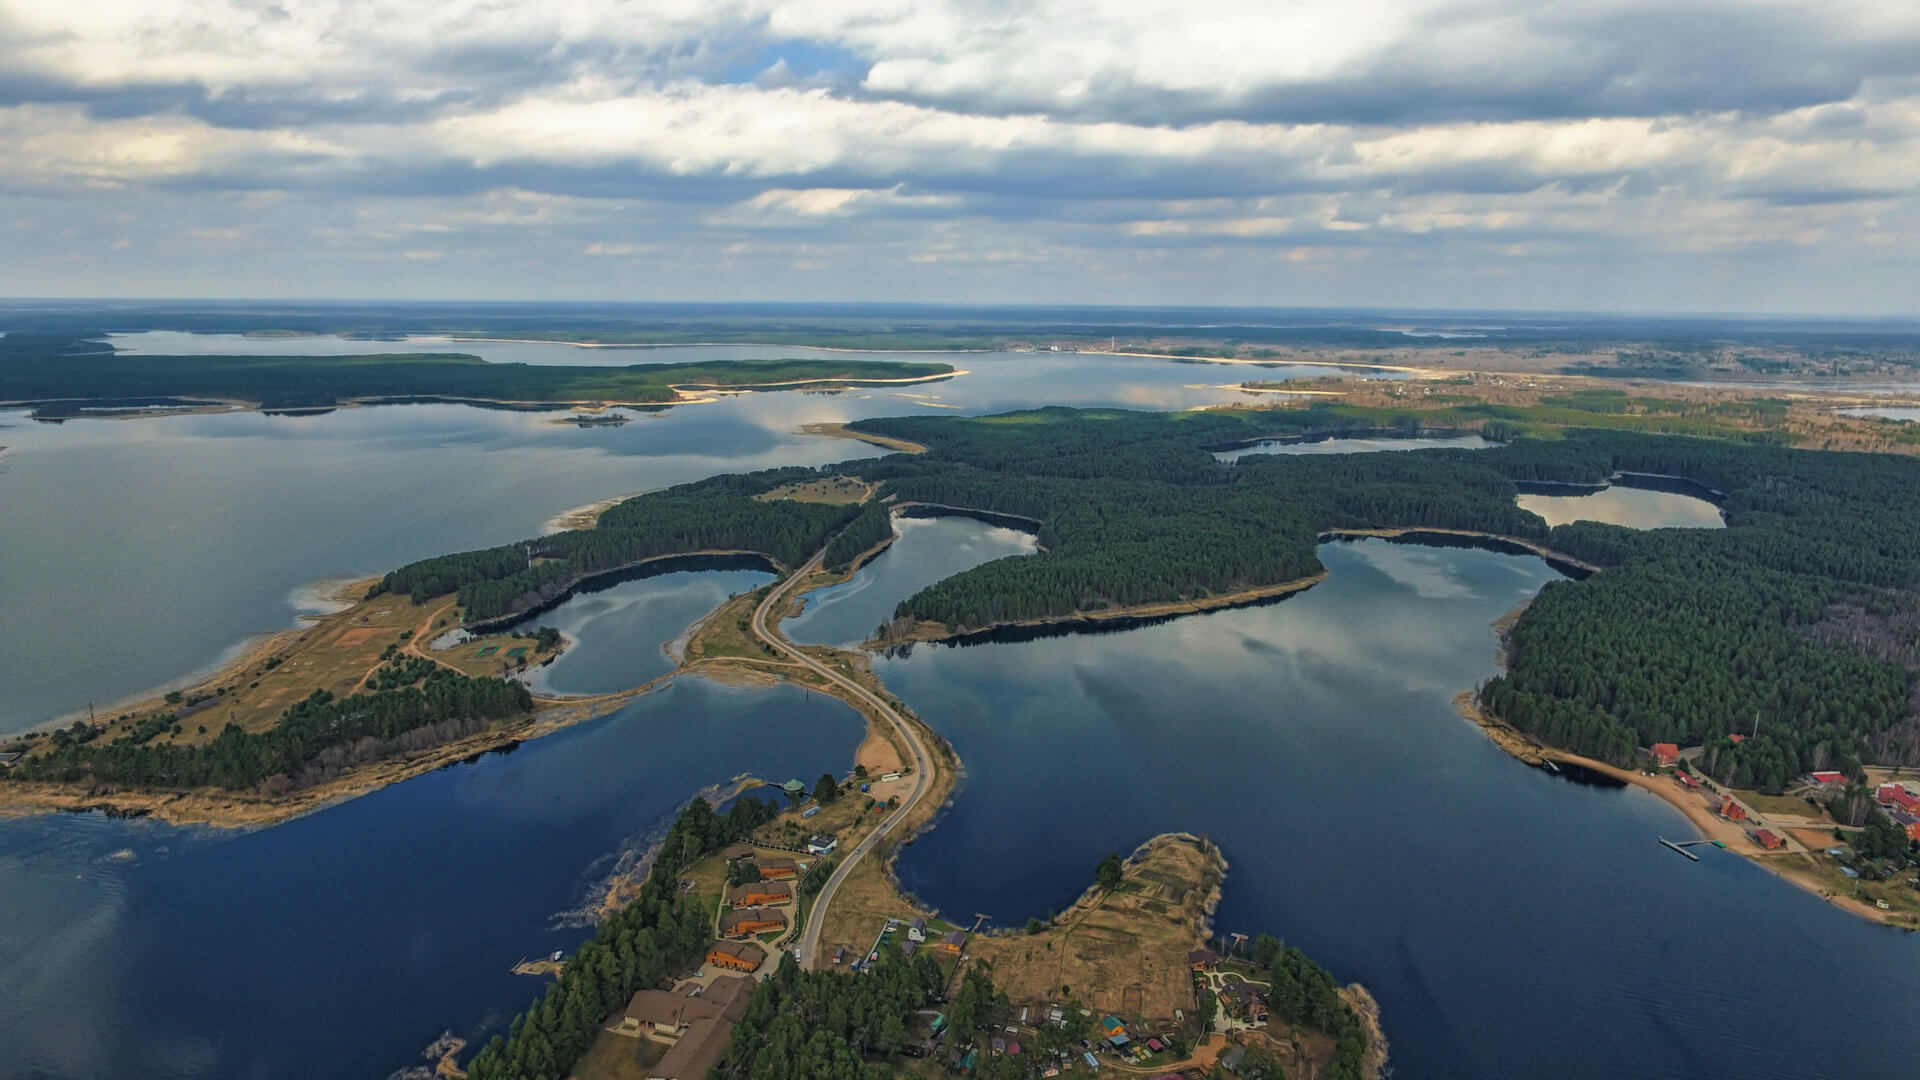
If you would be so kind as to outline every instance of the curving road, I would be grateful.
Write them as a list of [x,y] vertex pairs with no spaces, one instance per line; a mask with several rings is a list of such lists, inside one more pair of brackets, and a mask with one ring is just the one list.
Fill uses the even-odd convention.
[[854,867],[911,813],[931,785],[933,772],[929,749],[911,724],[883,699],[793,646],[767,625],[768,613],[787,600],[795,586],[817,569],[824,555],[824,549],[773,589],[754,611],[750,625],[754,634],[781,654],[819,674],[884,717],[905,740],[913,754],[913,788],[895,809],[853,849],[844,853],[834,871],[815,899],[797,950],[797,959],[803,968],[815,967],[824,917],[838,889]]

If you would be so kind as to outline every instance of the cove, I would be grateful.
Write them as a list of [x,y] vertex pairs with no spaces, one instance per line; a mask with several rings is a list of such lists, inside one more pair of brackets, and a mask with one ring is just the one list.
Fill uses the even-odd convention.
[[1324,454],[1399,451],[1441,448],[1454,449],[1482,449],[1499,445],[1475,433],[1454,436],[1440,435],[1399,436],[1377,434],[1335,434],[1303,437],[1296,439],[1267,439],[1229,449],[1214,451],[1214,458],[1224,462],[1232,462],[1252,454]]
[[1683,818],[1647,792],[1572,782],[1515,762],[1454,712],[1450,698],[1495,673],[1493,621],[1557,577],[1538,557],[1362,541],[1323,545],[1328,580],[1283,601],[1118,631],[958,646],[916,646],[876,660],[876,673],[960,752],[967,777],[937,826],[903,851],[897,868],[904,886],[947,913],[989,912],[1004,927],[1070,904],[1101,857],[1164,830],[1192,830],[1218,841],[1231,864],[1217,930],[1273,933],[1308,952],[1342,979],[1364,982],[1381,1001],[1397,1075],[1413,1077],[1858,1077],[1907,1059],[1917,1045],[1906,1012],[1920,990],[1920,941],[1851,917],[1734,856],[1710,852],[1698,864],[1674,857],[1655,838],[1689,834]]
[[1031,534],[964,516],[948,514],[925,517],[894,516],[893,525],[897,539],[844,583],[808,593],[802,615],[782,622],[782,632],[795,643],[855,648],[893,617],[896,603],[919,590],[962,571],[997,558],[1032,554],[1037,547]]
[[592,933],[563,915],[583,902],[623,845],[643,846],[699,788],[745,773],[776,779],[843,771],[865,729],[853,709],[792,686],[745,690],[685,676],[605,718],[403,783],[271,829],[239,835],[72,814],[10,821],[0,831],[0,978],[0,1039],[8,1077],[81,1078],[379,1077],[420,1060],[420,1050],[445,1028],[473,1038],[489,1036],[545,988],[543,981],[508,973],[517,958],[572,948]]
[[508,621],[513,628],[525,633],[546,625],[558,630],[572,644],[551,664],[531,670],[527,685],[541,695],[584,695],[610,693],[639,686],[672,670],[675,664],[664,649],[671,639],[729,598],[775,580],[759,557],[694,557],[669,561],[671,566],[699,564],[717,567],[697,570],[659,569],[660,563],[606,576],[578,587],[573,595],[548,611]]

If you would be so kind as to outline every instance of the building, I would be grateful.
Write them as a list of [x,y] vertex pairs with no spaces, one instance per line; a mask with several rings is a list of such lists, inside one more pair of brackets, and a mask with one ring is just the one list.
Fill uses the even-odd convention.
[[781,910],[770,908],[751,908],[732,911],[721,917],[720,926],[722,936],[728,938],[743,938],[770,931],[783,930],[788,926],[787,916]]
[[754,859],[755,851],[751,845],[744,843],[733,843],[722,850],[722,857],[729,862],[736,862],[744,859],[749,860]]
[[633,995],[618,1024],[609,1029],[612,1033],[635,1037],[644,1035],[662,1041],[682,1040],[699,1024],[724,1019],[730,1027],[745,1012],[753,981],[741,976],[721,976],[709,986],[684,993],[655,989],[640,990]]
[[1124,1038],[1126,1034],[1125,1024],[1116,1016],[1108,1015],[1102,1019],[1100,1025],[1103,1035],[1110,1040],[1117,1036]]
[[802,818],[811,818],[820,812],[821,807],[817,805],[807,808],[802,814]]
[[803,798],[806,794],[806,787],[798,778],[787,781],[783,786],[783,792],[788,796],[796,799]]
[[816,834],[809,838],[806,847],[807,853],[813,855],[828,855],[837,849],[838,838],[824,834]]
[[968,936],[960,930],[955,930],[944,936],[938,944],[939,948],[951,954],[959,954],[964,948]]
[[1734,801],[1731,796],[1723,796],[1720,812],[1721,816],[1730,821],[1741,821],[1746,819],[1747,815],[1746,809],[1740,804]]
[[774,882],[762,881],[742,884],[731,889],[728,894],[728,905],[733,908],[740,908],[785,905],[793,902],[793,886],[787,881]]
[[764,963],[766,956],[765,950],[753,943],[720,941],[711,945],[706,957],[707,962],[717,966],[752,974]]
[[901,948],[902,955],[907,958],[911,958],[916,952],[920,943],[910,939],[902,943]]
[[769,857],[756,860],[756,865],[763,879],[772,880],[790,879],[798,875],[798,865],[793,859],[781,857]]
[[1781,848],[1784,844],[1784,840],[1769,829],[1761,828],[1752,833],[1752,839],[1764,849],[1771,850]]
[[1744,734],[1734,733],[1727,736],[1730,741],[1736,745],[1746,740],[1748,736]]
[[925,917],[916,917],[909,926],[907,933],[909,940],[913,942],[924,942],[926,938],[927,924]]
[[1216,968],[1220,959],[1219,955],[1208,949],[1200,948],[1189,952],[1187,959],[1193,971],[1210,971]]
[[1675,743],[1655,743],[1650,750],[1651,756],[1656,764],[1663,767],[1670,767],[1677,764],[1680,759],[1679,749]]
[[1687,772],[1682,771],[1674,773],[1676,783],[1690,790],[1698,790],[1700,786],[1700,781]]
[[1901,784],[1887,783],[1879,786],[1875,793],[1876,802],[1883,807],[1911,814],[1920,814],[1920,796],[1916,796]]
[[23,755],[19,752],[5,752],[0,754],[0,767],[11,768],[17,766],[22,759]]
[[1812,784],[1820,786],[1844,785],[1845,777],[1843,773],[1836,771],[1818,771],[1808,774],[1808,779]]
[[1246,1047],[1236,1045],[1227,1050],[1219,1059],[1220,1066],[1230,1073],[1236,1073],[1242,1061],[1246,1055]]
[[1266,1012],[1266,1000],[1253,985],[1243,981],[1230,984],[1218,991],[1218,997],[1223,1007],[1234,1017],[1247,1020],[1264,1021]]

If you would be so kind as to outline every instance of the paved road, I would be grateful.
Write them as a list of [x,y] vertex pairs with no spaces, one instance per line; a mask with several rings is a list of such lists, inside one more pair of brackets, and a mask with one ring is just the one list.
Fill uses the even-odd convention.
[[804,968],[816,967],[822,926],[828,909],[841,884],[862,858],[866,856],[912,812],[931,785],[933,772],[930,751],[912,725],[884,700],[790,644],[767,624],[768,614],[784,604],[795,587],[820,566],[824,549],[786,580],[775,587],[755,610],[751,622],[753,633],[783,655],[807,667],[875,710],[904,738],[913,753],[913,787],[897,808],[854,848],[842,854],[841,860],[815,899],[798,947],[798,960]]

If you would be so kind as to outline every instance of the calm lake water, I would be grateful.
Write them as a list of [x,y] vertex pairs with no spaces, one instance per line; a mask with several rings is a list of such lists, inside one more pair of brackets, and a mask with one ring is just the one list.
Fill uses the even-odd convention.
[[1521,493],[1516,500],[1519,506],[1542,517],[1550,527],[1581,520],[1604,522],[1639,529],[1674,527],[1697,528],[1725,528],[1725,522],[1717,505],[1703,498],[1675,492],[1638,488],[1617,484],[1595,490],[1578,489],[1566,494]]
[[270,830],[234,835],[72,815],[0,823],[0,1076],[77,1078],[375,1078],[420,1060],[420,1050],[444,1029],[475,1036],[498,1027],[543,989],[543,981],[508,973],[515,960],[575,946],[592,932],[563,925],[624,844],[645,844],[695,791],[745,773],[778,779],[845,770],[863,731],[858,715],[839,702],[792,687],[748,691],[683,677],[612,716],[525,744],[515,752],[436,772]]
[[1213,454],[1217,460],[1232,462],[1251,454],[1328,454],[1389,451],[1406,451],[1437,448],[1466,449],[1481,449],[1498,445],[1477,434],[1453,437],[1333,437],[1300,442],[1264,441]]
[[[876,663],[883,678],[960,749],[968,780],[940,826],[906,851],[900,870],[924,898],[950,912],[990,911],[1005,926],[1071,902],[1102,855],[1169,828],[1212,834],[1233,862],[1219,928],[1276,933],[1381,997],[1399,1077],[1854,1077],[1911,1063],[1920,1042],[1907,1014],[1920,992],[1920,940],[1868,926],[1728,855],[1690,864],[1655,843],[1689,827],[1667,806],[1639,792],[1580,787],[1514,763],[1452,712],[1450,697],[1494,673],[1491,621],[1555,576],[1539,559],[1373,542],[1326,546],[1329,580],[1284,602],[1116,632],[915,651]],[[235,835],[69,815],[0,823],[0,1077],[377,1077],[408,1063],[444,1028],[482,1035],[541,988],[506,971],[516,958],[572,946],[586,931],[553,929],[620,849],[653,831],[695,790],[747,771],[777,779],[846,769],[861,731],[852,709],[793,688],[743,690],[685,678],[611,716],[478,762],[441,771],[267,831]],[[579,430],[532,415],[447,406],[396,406],[294,418],[239,414],[45,425],[0,413],[0,733],[177,677],[316,603],[313,582],[536,533],[567,507],[721,472],[874,455],[864,444],[796,434],[799,425],[954,406],[971,413],[1048,403],[1164,408],[1239,398],[1209,385],[1276,373],[1148,361],[1004,354],[954,359],[974,375],[899,394],[755,394],[643,416],[623,427]],[[669,573],[582,595],[537,619],[576,639],[572,651],[538,676],[559,692],[634,686],[668,667],[660,646],[724,596],[766,580],[757,570]],[[788,628],[804,640],[856,641],[928,580],[1032,543],[965,518],[903,521],[897,545]]]
[[578,594],[554,609],[525,621],[524,630],[551,625],[572,643],[553,664],[533,670],[528,683],[539,694],[601,694],[637,687],[672,670],[674,663],[664,647],[703,616],[733,596],[753,590],[775,579],[773,573],[757,570],[737,569],[716,571],[674,572],[635,579]]
[[809,593],[803,614],[781,624],[789,638],[799,643],[855,647],[872,636],[880,625],[890,620],[899,601],[962,570],[999,558],[1031,554],[1037,549],[1033,535],[959,516],[929,518],[894,518],[894,527],[899,539],[846,583]]
[[1087,885],[1098,859],[1167,829],[1200,832],[1220,843],[1231,864],[1217,930],[1273,933],[1309,952],[1342,979],[1363,981],[1381,1001],[1398,1077],[1858,1077],[1909,1060],[1920,1044],[1909,1013],[1920,996],[1920,941],[1848,916],[1730,855],[1709,851],[1695,864],[1657,845],[1658,835],[1691,835],[1678,813],[1643,791],[1582,787],[1514,762],[1453,711],[1450,697],[1495,673],[1492,621],[1555,576],[1538,558],[1366,542],[1323,546],[1330,579],[1279,604],[1192,617],[1147,628],[960,647],[922,647],[875,665],[883,680],[953,743],[967,765],[966,783],[937,827],[903,853],[899,873],[920,896],[949,913],[990,912],[1003,927],[1067,907]]

